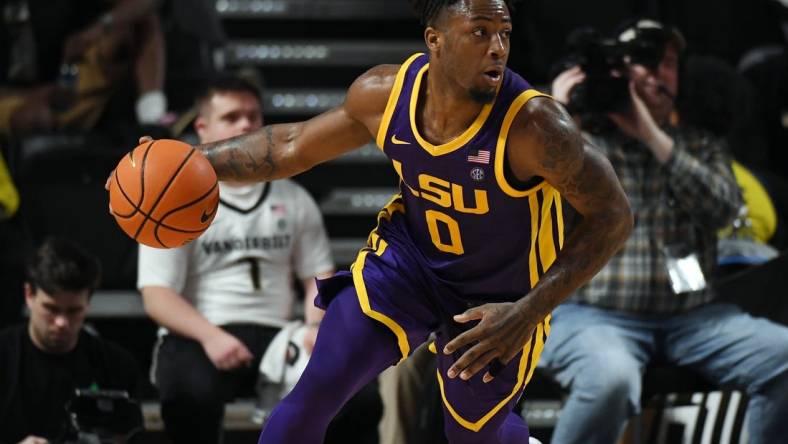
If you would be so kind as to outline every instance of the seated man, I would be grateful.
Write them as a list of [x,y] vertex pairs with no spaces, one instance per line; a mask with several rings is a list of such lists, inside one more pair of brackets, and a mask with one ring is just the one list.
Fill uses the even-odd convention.
[[[140,246],[138,283],[147,314],[163,327],[155,354],[152,375],[160,391],[162,414],[168,434],[175,443],[220,443],[224,403],[245,392],[252,396],[262,356],[275,336],[292,318],[297,295],[292,281],[294,274],[303,286],[305,321],[310,328],[303,341],[307,351],[311,352],[323,313],[313,302],[317,291],[315,279],[330,276],[334,270],[328,240],[317,204],[302,187],[288,179],[273,182],[247,184],[220,181],[220,206],[211,227],[192,243],[176,249],[163,250]],[[250,132],[262,126],[260,93],[249,83],[236,79],[221,79],[209,85],[196,101],[198,115],[195,127],[201,142],[209,142]],[[367,405],[362,416],[377,419]],[[370,399],[379,404],[374,390]]]
[[[570,392],[552,438],[554,443],[616,443],[628,418],[638,413],[641,405],[642,377],[647,366],[654,361],[689,367],[716,384],[740,388],[749,396],[749,436],[752,444],[784,442],[788,430],[788,328],[744,312],[740,307],[720,300],[707,283],[716,268],[717,231],[732,222],[743,202],[722,141],[707,131],[671,122],[679,87],[679,65],[685,43],[680,33],[651,20],[642,20],[624,27],[617,40],[629,53],[625,59],[627,80],[620,89],[626,99],[621,108],[584,107],[606,121],[587,137],[608,156],[619,177],[635,214],[636,227],[622,250],[585,286],[554,311],[551,335],[539,364],[551,371]],[[557,76],[552,88],[556,99],[566,103],[579,97],[573,87],[585,82],[586,97],[594,97],[589,90],[601,83],[579,67],[574,67]],[[588,131],[589,116],[581,116],[581,125]]]
[[82,328],[92,293],[99,280],[99,263],[74,243],[61,238],[49,238],[36,251],[28,264],[26,282],[24,286],[25,300],[31,316],[27,323],[4,330],[0,335],[0,435],[0,443],[35,443],[58,442],[64,440],[69,432],[69,418],[66,407],[77,389],[118,390],[133,394],[138,380],[137,364],[129,353],[117,346],[89,333]]

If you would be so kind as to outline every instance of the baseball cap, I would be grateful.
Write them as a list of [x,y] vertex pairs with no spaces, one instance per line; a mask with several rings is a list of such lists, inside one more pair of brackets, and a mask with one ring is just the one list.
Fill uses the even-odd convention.
[[632,43],[639,40],[646,39],[663,44],[670,42],[675,44],[680,51],[686,50],[686,40],[681,32],[676,28],[671,26],[667,26],[653,19],[637,19],[625,21],[619,28],[619,32],[616,35],[617,40],[622,43]]

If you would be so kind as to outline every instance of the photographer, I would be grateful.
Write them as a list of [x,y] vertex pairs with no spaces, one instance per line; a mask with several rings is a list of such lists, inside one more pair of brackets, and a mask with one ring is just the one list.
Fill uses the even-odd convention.
[[73,401],[75,389],[102,390],[123,390],[133,395],[138,377],[137,365],[130,354],[117,346],[90,334],[82,328],[92,293],[99,280],[99,263],[74,243],[61,238],[48,238],[34,253],[28,265],[24,293],[30,316],[27,324],[9,328],[0,333],[0,444],[65,442],[75,437],[68,406]]
[[592,281],[554,311],[551,333],[540,362],[570,393],[553,436],[553,443],[615,443],[629,418],[639,412],[644,369],[653,361],[690,367],[714,383],[739,387],[749,395],[749,431],[751,444],[781,442],[788,433],[788,329],[763,319],[753,318],[734,305],[717,302],[707,283],[716,262],[716,231],[731,222],[742,203],[723,142],[702,130],[673,124],[674,103],[679,92],[679,76],[684,40],[679,32],[647,19],[623,26],[613,41],[586,42],[584,51],[575,58],[580,66],[570,67],[555,78],[552,94],[571,109],[593,145],[604,151],[617,172],[635,214],[636,227],[624,247]]

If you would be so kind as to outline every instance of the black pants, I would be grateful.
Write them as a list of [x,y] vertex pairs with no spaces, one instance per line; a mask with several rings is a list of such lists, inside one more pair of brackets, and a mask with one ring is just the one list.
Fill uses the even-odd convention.
[[[156,377],[161,403],[161,412],[168,435],[174,444],[215,444],[219,442],[224,411],[224,404],[239,396],[256,397],[255,386],[258,377],[260,361],[266,349],[279,330],[275,328],[250,325],[231,325],[221,327],[240,340],[255,357],[252,365],[230,371],[219,371],[211,362],[198,342],[173,334],[166,335],[157,353]],[[365,387],[351,399],[332,422],[327,432],[326,443],[339,443],[378,444],[377,426],[382,414],[382,405],[378,391],[377,384],[373,382]]]
[[175,444],[186,443],[196,444],[201,443],[214,444],[219,442],[224,411],[224,404],[239,396],[255,397],[255,385],[258,374],[259,364],[265,350],[279,330],[275,328],[250,325],[230,325],[222,328],[237,338],[247,347],[254,357],[252,365],[229,371],[220,371],[212,363],[198,342],[173,334],[167,334],[159,348],[156,363],[156,379],[161,401],[161,412],[168,435]]

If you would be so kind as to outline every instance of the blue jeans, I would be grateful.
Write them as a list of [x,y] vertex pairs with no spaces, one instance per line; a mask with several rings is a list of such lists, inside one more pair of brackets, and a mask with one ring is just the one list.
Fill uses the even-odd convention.
[[622,431],[627,419],[639,412],[643,372],[650,361],[655,355],[669,363],[690,367],[710,380],[722,385],[738,387],[750,396],[748,425],[751,444],[767,444],[786,442],[788,435],[788,328],[761,318],[753,318],[733,304],[710,304],[678,315],[637,315],[566,302],[554,311],[551,333],[541,357],[540,366],[555,375],[558,382],[571,391],[553,435],[553,444],[582,443],[615,443]]

